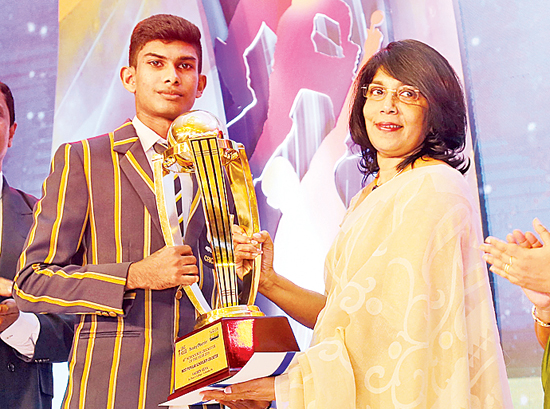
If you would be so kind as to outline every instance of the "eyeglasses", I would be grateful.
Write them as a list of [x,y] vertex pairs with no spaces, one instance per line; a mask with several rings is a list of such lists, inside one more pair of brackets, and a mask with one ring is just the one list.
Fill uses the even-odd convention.
[[385,100],[388,93],[395,94],[398,100],[406,104],[413,104],[417,103],[421,96],[421,92],[417,89],[411,86],[405,85],[401,86],[396,89],[388,89],[380,85],[376,84],[371,84],[368,86],[362,86],[361,88],[363,96],[368,100],[376,101],[380,101]]

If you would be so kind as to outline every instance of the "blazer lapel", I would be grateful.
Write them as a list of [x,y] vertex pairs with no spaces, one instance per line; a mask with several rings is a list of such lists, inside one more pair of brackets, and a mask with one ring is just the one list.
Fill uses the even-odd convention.
[[142,146],[133,126],[128,122],[114,132],[114,151],[120,154],[120,166],[123,173],[124,173],[151,215],[152,223],[162,236],[162,233],[154,191],[153,174]]

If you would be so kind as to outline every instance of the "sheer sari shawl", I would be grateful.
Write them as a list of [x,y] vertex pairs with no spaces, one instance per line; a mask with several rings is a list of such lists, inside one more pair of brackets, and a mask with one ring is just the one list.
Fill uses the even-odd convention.
[[512,408],[512,404],[492,301],[487,271],[478,248],[481,238],[480,216],[467,184],[459,172],[446,165],[439,164],[414,169],[401,175],[372,192],[359,204],[356,196],[352,201],[326,259],[325,272],[327,302],[316,323],[311,348],[296,356],[287,372],[276,379],[277,408],[384,408]]

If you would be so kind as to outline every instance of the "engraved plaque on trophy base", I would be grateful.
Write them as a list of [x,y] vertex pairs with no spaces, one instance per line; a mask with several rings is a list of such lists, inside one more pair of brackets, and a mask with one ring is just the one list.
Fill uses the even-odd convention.
[[286,317],[231,317],[218,319],[204,326],[177,340],[175,348],[175,392],[168,398],[170,400],[202,387],[218,383],[233,376],[247,363],[255,352],[277,352],[300,351]]

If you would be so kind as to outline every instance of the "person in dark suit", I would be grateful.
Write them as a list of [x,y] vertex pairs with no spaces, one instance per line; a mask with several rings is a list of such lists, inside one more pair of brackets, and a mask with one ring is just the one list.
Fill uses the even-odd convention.
[[165,246],[154,192],[151,160],[156,144],[164,142],[172,121],[183,113],[189,111],[206,86],[206,77],[201,74],[202,54],[199,28],[183,18],[170,15],[155,15],[140,22],[133,31],[130,44],[129,66],[122,68],[120,75],[124,87],[135,95],[136,117],[109,134],[61,146],[55,155],[51,173],[45,182],[44,195],[35,208],[35,221],[30,232],[27,246],[21,257],[21,270],[14,286],[14,295],[21,310],[78,314],[81,318],[76,328],[69,368],[69,383],[64,399],[64,408],[155,408],[173,392],[173,349],[175,339],[192,331],[195,321],[195,309],[186,295],[182,293],[181,286],[198,282],[204,296],[213,305],[214,279],[205,223],[194,178],[189,174],[181,176],[185,231],[183,245]]
[[8,86],[0,82],[0,240],[0,327],[0,408],[26,408],[51,408],[53,393],[53,379],[51,362],[66,361],[71,347],[72,339],[72,318],[47,314],[43,315],[20,313],[11,295],[12,281],[17,270],[17,263],[32,222],[32,211],[37,198],[10,187],[2,173],[2,165],[7,149],[11,146],[16,127],[13,95]]

